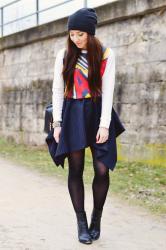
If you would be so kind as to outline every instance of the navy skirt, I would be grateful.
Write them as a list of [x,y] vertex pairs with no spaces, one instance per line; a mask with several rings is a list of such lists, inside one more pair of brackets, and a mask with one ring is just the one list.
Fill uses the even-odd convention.
[[125,129],[113,107],[112,108],[112,115],[110,124],[109,129],[109,137],[107,141],[103,143],[96,143],[96,135],[99,127],[101,112],[101,97],[97,97],[96,103],[90,98],[75,99],[71,98],[64,98],[63,106],[62,111],[62,126],[59,140],[58,144],[54,139],[53,134],[54,129],[51,130],[45,139],[48,146],[48,149],[51,156],[55,165],[64,167],[65,158],[67,157],[69,152],[76,151],[87,147],[91,145],[93,146],[95,154],[98,160],[102,162],[108,168],[113,171],[116,165],[117,159],[117,152],[116,137],[126,130]]

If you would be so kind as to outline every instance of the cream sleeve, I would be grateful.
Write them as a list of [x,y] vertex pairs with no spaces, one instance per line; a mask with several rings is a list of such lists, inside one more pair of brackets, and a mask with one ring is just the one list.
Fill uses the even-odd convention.
[[102,101],[101,114],[99,127],[102,127],[109,128],[109,127],[111,120],[111,116],[113,101],[113,97],[115,81],[115,55],[112,49],[110,47],[110,52],[107,60],[106,67],[104,73],[102,77]]
[[64,82],[62,73],[63,65],[63,60],[65,49],[66,48],[62,48],[57,54],[54,65],[54,72],[52,88],[52,95],[53,113],[53,121],[62,121],[62,112],[64,96]]

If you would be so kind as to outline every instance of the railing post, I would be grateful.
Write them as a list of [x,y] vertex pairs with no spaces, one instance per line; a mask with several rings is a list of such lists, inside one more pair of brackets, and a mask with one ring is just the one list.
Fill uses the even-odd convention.
[[39,0],[36,0],[36,25],[39,25]]
[[4,34],[3,30],[4,26],[3,28],[3,7],[1,7],[1,37],[3,37],[3,32]]
[[87,0],[84,0],[84,7],[87,7]]

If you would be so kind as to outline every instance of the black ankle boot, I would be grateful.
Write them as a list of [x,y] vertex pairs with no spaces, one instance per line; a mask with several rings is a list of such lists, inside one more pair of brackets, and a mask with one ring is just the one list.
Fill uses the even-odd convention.
[[84,211],[82,212],[78,212],[76,213],[77,219],[78,236],[79,241],[82,243],[87,244],[91,244],[92,242],[92,240],[88,230],[88,225],[87,221],[86,212]]
[[91,221],[89,229],[90,237],[91,235],[92,240],[97,240],[100,236],[100,226],[101,222],[102,210],[99,210],[94,208],[91,215]]

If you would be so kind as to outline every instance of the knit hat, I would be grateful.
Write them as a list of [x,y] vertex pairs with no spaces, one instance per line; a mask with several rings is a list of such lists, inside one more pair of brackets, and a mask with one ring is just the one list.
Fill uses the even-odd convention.
[[97,23],[97,16],[96,11],[92,8],[82,8],[76,11],[76,12],[69,16],[67,25],[68,31],[72,29],[75,30],[80,30],[88,33],[92,35],[95,35],[95,31]]

